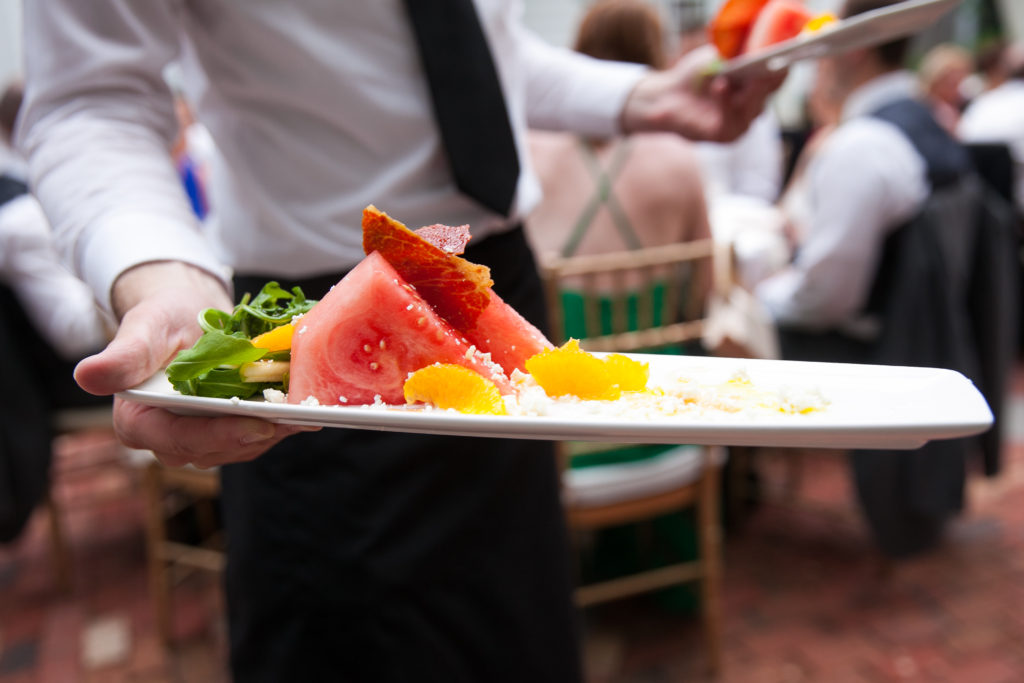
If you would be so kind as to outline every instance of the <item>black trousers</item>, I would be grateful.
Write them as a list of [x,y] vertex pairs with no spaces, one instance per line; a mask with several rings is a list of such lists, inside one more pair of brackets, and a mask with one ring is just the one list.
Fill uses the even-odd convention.
[[[232,668],[236,681],[323,681],[564,682],[581,680],[575,612],[571,602],[568,549],[558,493],[556,462],[549,442],[430,436],[326,428],[320,432],[297,434],[254,462],[222,467],[223,497],[228,543],[227,589]],[[543,329],[545,312],[538,273],[521,228],[474,244],[465,257],[490,267],[498,295]],[[319,298],[342,274],[298,282],[278,281],[285,286],[300,284],[309,297]],[[269,277],[255,276],[236,280],[237,292],[256,292]]]

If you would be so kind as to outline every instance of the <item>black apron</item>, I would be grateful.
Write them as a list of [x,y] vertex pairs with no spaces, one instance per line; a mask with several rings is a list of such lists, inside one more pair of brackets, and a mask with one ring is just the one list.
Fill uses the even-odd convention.
[[[232,668],[236,681],[323,681],[564,682],[581,680],[575,612],[571,599],[568,553],[553,447],[549,442],[417,435],[327,428],[319,432],[294,435],[255,461],[222,467],[223,497],[228,543],[227,587]],[[497,294],[540,328],[546,327],[541,282],[521,228],[472,244],[465,258],[491,267]],[[236,278],[236,293],[257,292],[267,279],[301,285],[309,298],[320,298],[342,273],[300,282],[266,276]]]

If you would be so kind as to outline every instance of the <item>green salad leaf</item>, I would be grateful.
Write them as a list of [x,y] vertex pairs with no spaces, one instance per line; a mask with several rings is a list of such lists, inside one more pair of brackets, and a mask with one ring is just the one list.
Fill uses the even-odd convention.
[[180,351],[166,369],[166,375],[174,388],[182,394],[224,398],[236,397],[247,398],[269,387],[287,391],[287,377],[282,382],[245,382],[239,369],[243,364],[261,360],[290,360],[290,351],[271,352],[254,346],[251,341],[254,337],[291,322],[294,318],[307,312],[317,302],[306,298],[300,287],[295,287],[289,292],[280,287],[277,282],[268,282],[253,299],[247,292],[231,313],[211,308],[201,311],[198,321],[204,333],[191,348]]

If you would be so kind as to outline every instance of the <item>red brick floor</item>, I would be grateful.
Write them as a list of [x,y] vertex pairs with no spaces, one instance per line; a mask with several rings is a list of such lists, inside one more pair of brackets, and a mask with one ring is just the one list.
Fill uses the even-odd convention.
[[[899,681],[994,683],[1024,681],[1024,413],[1014,412],[1002,474],[994,479],[971,476],[967,510],[953,525],[944,546],[927,556],[889,566],[879,561],[852,504],[845,462],[839,454],[819,453],[805,457],[803,485],[793,505],[763,504],[725,539],[724,624],[725,664],[721,681],[763,683],[817,682],[856,683]],[[131,467],[106,463],[118,451],[108,435],[97,433],[60,443],[55,494],[62,507],[73,554],[73,584],[62,592],[54,578],[46,514],[39,513],[18,543],[0,550],[0,683],[159,682],[226,682],[223,606],[217,576],[194,574],[175,588],[174,647],[166,651],[158,642],[145,576],[142,510],[136,473]],[[706,680],[700,630],[694,617],[668,611],[652,600],[636,599],[591,609],[585,614],[586,662],[590,683],[651,683]],[[758,462],[765,488],[771,489],[783,480],[785,461],[769,454]],[[1024,372],[1017,373],[1015,393],[1024,407]]]

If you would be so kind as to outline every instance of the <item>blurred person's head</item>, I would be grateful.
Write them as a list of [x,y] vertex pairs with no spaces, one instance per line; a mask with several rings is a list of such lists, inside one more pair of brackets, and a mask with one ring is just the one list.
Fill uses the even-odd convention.
[[21,80],[15,80],[8,84],[0,96],[0,135],[3,143],[10,146],[13,138],[14,128],[24,95],[24,87]]
[[918,73],[922,91],[931,99],[957,108],[961,107],[964,101],[962,86],[973,70],[973,60],[969,52],[961,47],[949,44],[940,44],[928,51],[922,60]]
[[596,58],[644,64],[656,68],[665,67],[665,38],[660,14],[654,6],[645,0],[599,0],[588,9],[579,26],[574,47],[576,51]]
[[[880,45],[848,51],[819,60],[819,77],[827,80],[833,89],[834,96],[841,103],[856,88],[880,75],[904,68],[910,38],[901,38]],[[846,0],[839,12],[839,18],[846,18],[897,4],[902,0]]]

